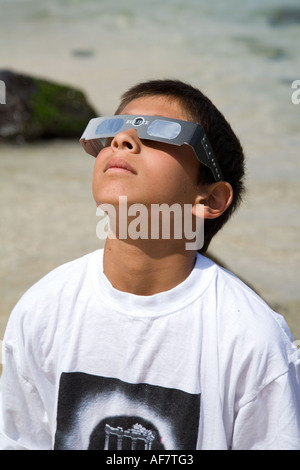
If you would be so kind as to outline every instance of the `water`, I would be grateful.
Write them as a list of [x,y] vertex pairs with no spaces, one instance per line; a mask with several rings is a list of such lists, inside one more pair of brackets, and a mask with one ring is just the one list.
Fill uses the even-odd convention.
[[[277,138],[278,155],[272,155],[275,167],[263,170],[282,173],[280,156],[287,147],[291,148],[286,139],[288,133],[294,147],[298,142],[299,128],[299,108],[291,104],[292,82],[299,77],[300,53],[300,23],[278,26],[271,25],[272,15],[281,7],[298,7],[298,1],[292,0],[288,4],[282,0],[245,1],[169,0],[129,0],[125,2],[118,0],[58,0],[41,2],[36,0],[0,0],[0,63],[2,67],[11,67],[41,76],[69,83],[84,89],[91,101],[102,114],[112,113],[117,105],[120,94],[129,86],[140,80],[159,77],[174,77],[189,81],[207,93],[229,118],[241,137],[247,139],[252,153],[256,140],[263,138],[264,142]],[[290,149],[285,173],[291,178],[299,176],[290,165]],[[261,171],[255,171],[255,177],[261,176]]]
[[[300,193],[299,189],[300,105],[291,103],[292,82],[300,77],[300,39],[299,0],[226,0],[163,0],[55,0],[49,1],[27,0],[0,0],[0,66],[73,85],[84,90],[89,100],[101,114],[113,114],[123,90],[141,80],[171,77],[188,81],[205,92],[226,116],[241,139],[248,158],[248,195],[243,209],[215,240],[212,248],[232,269],[258,288],[266,299],[284,308],[292,303],[297,306],[290,315],[297,319],[293,325],[300,338],[299,316],[300,299],[299,294],[299,227]],[[50,148],[25,146],[21,149],[0,148],[2,203],[5,207],[5,225],[8,233],[13,233],[21,209],[8,186],[18,181],[24,194],[33,190],[29,184],[25,185],[26,173],[33,170],[23,163],[25,158],[33,166],[35,157],[43,159],[46,166]],[[19,261],[15,261],[15,270],[32,270],[39,248],[45,252],[42,240],[33,253],[27,245],[26,256],[19,253]],[[64,171],[60,161],[66,153],[68,163],[74,148],[55,143],[53,159],[59,159],[60,171]],[[11,240],[10,249],[2,245],[1,256],[4,264],[9,265],[13,245]],[[48,185],[55,187],[55,192],[66,191],[66,175],[63,186],[54,175]],[[39,219],[34,222],[37,235],[39,224],[49,224],[49,230],[53,230],[53,223],[39,213]],[[290,16],[276,15],[280,8],[294,8],[298,10]],[[13,293],[16,271],[9,270],[9,284]],[[21,162],[23,180],[20,184],[19,166]],[[73,246],[79,243],[79,236],[73,240]],[[73,253],[66,248],[66,252],[71,259]],[[25,280],[18,292],[27,286]],[[62,261],[53,257],[53,264]],[[15,203],[13,209],[9,210],[13,199]],[[26,230],[26,220],[22,217],[23,225]],[[12,294],[11,299],[16,300],[16,294]],[[28,230],[32,229],[28,221]]]

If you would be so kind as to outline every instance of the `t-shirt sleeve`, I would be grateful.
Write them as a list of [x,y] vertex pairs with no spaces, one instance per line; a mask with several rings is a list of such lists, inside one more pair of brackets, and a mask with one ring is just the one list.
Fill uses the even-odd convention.
[[300,389],[295,364],[292,363],[288,371],[267,385],[249,402],[240,408],[235,421],[232,450],[300,450]]
[[17,332],[15,332],[16,338],[11,332],[11,328],[9,327],[3,342],[3,368],[0,383],[0,450],[51,450],[51,437],[49,429],[49,421],[41,395],[39,391],[30,379],[28,372],[24,366],[25,349]]

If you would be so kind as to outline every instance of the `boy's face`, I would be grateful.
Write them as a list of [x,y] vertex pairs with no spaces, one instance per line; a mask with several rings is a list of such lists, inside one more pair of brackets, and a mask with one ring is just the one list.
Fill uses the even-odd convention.
[[[96,159],[93,176],[93,195],[97,205],[105,203],[117,205],[119,201],[119,196],[127,196],[127,204],[140,203],[145,205],[166,203],[171,205],[175,203],[186,204],[194,204],[197,194],[197,178],[200,164],[191,148],[186,145],[180,147],[175,145],[139,139],[135,130],[131,129],[115,136],[106,147],[102,149]],[[153,96],[136,99],[132,101],[123,109],[122,114],[149,115],[155,115],[178,119],[187,120],[187,116],[183,111],[178,101],[159,96]]]

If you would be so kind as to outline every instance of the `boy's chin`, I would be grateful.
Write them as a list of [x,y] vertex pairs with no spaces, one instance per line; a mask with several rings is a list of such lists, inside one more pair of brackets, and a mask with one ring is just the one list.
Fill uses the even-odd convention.
[[110,205],[116,208],[123,206],[130,207],[131,205],[136,203],[136,199],[135,201],[132,197],[125,195],[119,195],[106,194],[105,196],[101,197],[94,198],[96,203],[97,208],[98,207],[104,205]]

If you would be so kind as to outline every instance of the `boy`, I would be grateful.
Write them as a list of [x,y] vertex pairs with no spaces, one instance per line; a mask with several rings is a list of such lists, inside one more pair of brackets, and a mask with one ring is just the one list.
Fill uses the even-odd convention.
[[[110,217],[111,229],[104,248],[54,270],[29,290],[18,303],[11,316],[4,339],[1,416],[1,449],[300,449],[300,405],[299,382],[300,354],[293,344],[285,321],[238,279],[203,256],[212,238],[240,203],[243,194],[244,158],[240,144],[224,117],[200,91],[179,81],[158,80],[139,84],[124,94],[116,116],[97,120],[89,125],[81,140],[86,150],[96,156],[93,180],[93,193],[96,204],[104,209]],[[193,228],[199,218],[204,218],[204,242],[197,254],[197,246],[186,247],[190,237],[184,232],[180,238],[173,226],[169,237],[162,237],[161,224],[152,232],[153,216],[150,210],[163,204],[167,207],[188,208],[181,220],[192,214]],[[136,204],[145,209],[144,218],[139,218],[140,228],[147,221],[148,232],[129,234]],[[120,218],[124,199],[127,207],[126,217]],[[101,146],[100,138],[107,138],[105,145]]]

